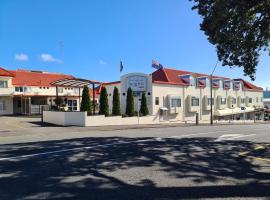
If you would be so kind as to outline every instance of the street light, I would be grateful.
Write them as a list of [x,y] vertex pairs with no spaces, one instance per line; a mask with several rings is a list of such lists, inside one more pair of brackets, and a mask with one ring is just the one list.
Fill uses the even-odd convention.
[[210,102],[211,107],[210,120],[210,124],[213,125],[213,75],[215,71],[219,61],[218,60],[211,74],[210,75],[210,96],[211,102],[210,100],[211,104]]

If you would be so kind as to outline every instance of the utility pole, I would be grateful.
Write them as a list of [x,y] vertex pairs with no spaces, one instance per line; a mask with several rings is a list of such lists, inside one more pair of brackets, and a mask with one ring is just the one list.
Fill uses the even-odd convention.
[[211,112],[210,115],[210,124],[213,125],[213,75],[215,71],[219,61],[217,61],[215,66],[211,74],[210,75],[210,96],[211,102],[210,100],[211,104],[210,102],[211,107],[210,112]]

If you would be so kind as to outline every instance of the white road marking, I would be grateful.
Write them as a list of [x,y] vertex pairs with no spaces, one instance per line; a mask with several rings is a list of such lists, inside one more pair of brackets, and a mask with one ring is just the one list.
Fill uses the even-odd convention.
[[248,137],[256,135],[257,134],[250,134],[246,135],[242,134],[226,134],[219,137],[219,138],[214,141],[216,142],[228,140],[234,140],[239,138]]
[[192,136],[201,135],[215,133],[219,133],[232,132],[228,130],[227,131],[223,130],[225,131],[219,131],[205,132],[199,133],[189,134],[174,136],[169,137],[172,138],[180,138]]

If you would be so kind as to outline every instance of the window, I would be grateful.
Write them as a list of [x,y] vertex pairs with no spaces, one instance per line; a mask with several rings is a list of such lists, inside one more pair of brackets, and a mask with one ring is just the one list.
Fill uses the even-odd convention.
[[[211,98],[208,98],[208,105],[211,105]],[[214,98],[212,98],[212,105],[214,105]]]
[[171,101],[171,107],[181,107],[181,99],[179,98],[172,98]]
[[221,98],[221,104],[224,105],[226,104],[226,98]]
[[155,97],[155,105],[159,105],[159,97]]
[[31,87],[24,87],[23,90],[25,92],[31,92]]
[[5,102],[4,100],[0,100],[0,112],[3,111],[7,110],[6,109]]
[[125,93],[121,94],[124,96],[125,96]]
[[8,88],[8,82],[6,81],[0,81],[0,88]]
[[148,91],[148,95],[151,95],[150,91],[149,93]]
[[46,88],[49,89],[49,87]]
[[15,87],[15,91],[18,92],[23,92],[23,87]]
[[249,103],[252,103],[252,98],[249,98]]
[[77,111],[77,100],[67,100],[68,108],[69,111]]
[[241,104],[244,104],[245,102],[245,98],[241,98]]
[[63,93],[63,88],[59,87],[61,88],[58,88],[58,93]]
[[259,100],[258,97],[256,97],[256,101],[258,104]]
[[232,104],[236,104],[237,101],[236,98],[233,97],[232,100]]
[[263,102],[263,98],[261,96],[261,102]]
[[191,105],[194,106],[199,106],[199,98],[193,97],[192,97],[191,101]]

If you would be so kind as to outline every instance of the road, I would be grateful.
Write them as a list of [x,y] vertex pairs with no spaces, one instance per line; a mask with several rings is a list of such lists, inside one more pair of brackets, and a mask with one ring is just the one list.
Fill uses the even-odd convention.
[[269,149],[270,139],[270,126],[266,124],[250,125],[197,126],[181,127],[160,127],[156,128],[148,127],[122,127],[92,128],[39,126],[38,121],[12,118],[1,118],[0,131],[0,200],[25,199],[118,199],[143,199],[173,200],[178,199],[270,199],[270,153]]

